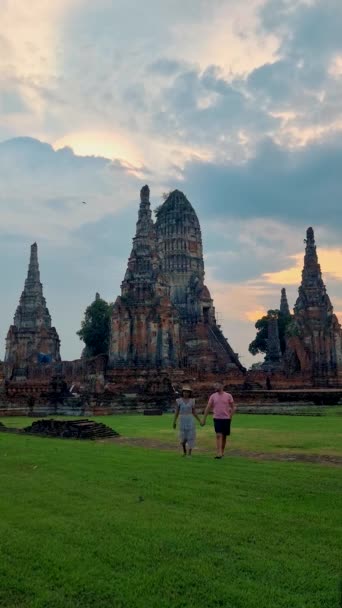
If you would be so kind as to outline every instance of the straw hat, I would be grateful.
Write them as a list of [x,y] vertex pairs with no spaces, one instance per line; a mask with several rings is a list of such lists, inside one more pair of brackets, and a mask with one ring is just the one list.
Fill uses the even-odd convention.
[[189,384],[185,384],[184,386],[183,384],[181,391],[184,392],[191,392],[192,394],[192,389]]

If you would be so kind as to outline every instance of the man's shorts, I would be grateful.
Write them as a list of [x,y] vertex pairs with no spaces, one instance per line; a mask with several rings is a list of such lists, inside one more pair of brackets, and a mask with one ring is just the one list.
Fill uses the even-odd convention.
[[225,436],[229,436],[230,435],[231,421],[230,419],[214,419],[214,423],[215,433],[217,434],[221,434]]

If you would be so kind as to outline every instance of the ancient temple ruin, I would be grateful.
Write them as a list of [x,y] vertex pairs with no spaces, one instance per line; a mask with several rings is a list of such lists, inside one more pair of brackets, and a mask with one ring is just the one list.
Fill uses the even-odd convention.
[[[284,343],[283,330],[285,323],[289,324],[291,320],[291,314],[287,298],[286,289],[282,287],[279,309],[273,310],[269,310],[267,314],[267,333],[265,358],[261,368],[269,373],[272,372],[278,372],[283,369],[283,357]],[[282,340],[281,342],[280,335],[281,328],[282,330]]]
[[287,373],[291,375],[299,373],[308,377],[314,385],[323,386],[332,386],[342,384],[342,336],[341,327],[335,314],[324,284],[317,254],[313,228],[309,227],[307,232],[305,241],[306,245],[302,278],[298,296],[294,309],[294,317],[288,329],[287,342],[285,356],[285,362]]
[[241,373],[245,370],[216,323],[214,306],[208,289],[204,283],[204,266],[200,225],[195,211],[183,193],[177,190],[171,193],[157,212],[156,224],[152,221],[149,197],[149,189],[146,185],[141,191],[141,199],[136,232],[126,274],[121,287],[121,295],[115,302],[112,318],[109,359],[111,367],[185,367],[207,372],[234,371]]
[[24,368],[30,364],[42,364],[60,361],[60,341],[56,330],[53,326],[43,293],[43,288],[40,278],[37,243],[34,243],[31,247],[30,261],[26,280],[14,318],[14,322],[10,327],[7,335],[6,346],[5,362],[17,369]]
[[111,322],[111,331],[109,351],[109,362],[112,367],[140,367],[153,368],[178,366],[180,359],[180,323],[177,309],[173,305],[170,298],[170,287],[162,273],[161,261],[158,255],[156,233],[151,212],[148,185],[141,189],[139,213],[133,245],[124,279],[121,288],[121,295],[117,299],[114,305]]
[[267,372],[275,371],[279,371],[282,367],[282,357],[279,334],[278,321],[278,315],[276,311],[269,311],[267,317],[267,343],[265,359],[262,368]]
[[199,222],[196,214],[190,203],[182,192],[175,190],[168,197],[164,203],[157,211],[156,231],[158,242],[158,251],[161,261],[163,271],[171,288],[171,297],[173,302],[177,307],[182,319],[197,321],[205,317],[208,321],[214,319],[214,313],[213,304],[208,291],[204,284],[204,267],[201,232]]
[[291,315],[287,297],[286,289],[282,287],[281,291],[280,312],[283,316],[288,317]]
[[146,185],[141,191],[136,232],[119,296],[112,308],[109,349],[96,356],[86,355],[76,361],[61,361],[59,352],[60,342],[47,308],[39,273],[37,245],[32,245],[28,274],[14,319],[7,336],[5,363],[0,364],[0,415],[26,414],[45,415],[58,412],[69,415],[82,410],[82,415],[152,410],[173,407],[175,395],[187,378],[199,397],[208,395],[217,377],[232,389],[237,400],[246,404],[272,400],[292,400],[336,404],[342,397],[342,332],[323,282],[312,228],[308,228],[302,282],[292,316],[284,288],[279,308],[268,313],[267,357],[262,365],[246,372],[217,324],[214,304],[205,282],[201,229],[196,213],[183,193],[174,190],[156,212],[156,222],[152,218],[149,189]]

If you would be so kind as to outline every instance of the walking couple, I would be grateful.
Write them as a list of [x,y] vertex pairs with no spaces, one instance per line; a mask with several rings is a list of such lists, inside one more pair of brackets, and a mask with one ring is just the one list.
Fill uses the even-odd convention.
[[186,385],[182,387],[182,397],[177,399],[173,427],[175,430],[179,417],[179,434],[184,456],[188,455],[191,456],[196,437],[196,429],[194,419],[196,418],[200,425],[204,427],[209,411],[213,412],[214,427],[216,435],[216,448],[217,452],[215,458],[220,460],[224,455],[227,438],[230,434],[231,420],[236,409],[234,403],[232,395],[223,391],[223,385],[220,381],[215,384],[215,392],[210,396],[202,421],[198,416],[195,409],[195,401],[192,397],[192,390],[190,386]]

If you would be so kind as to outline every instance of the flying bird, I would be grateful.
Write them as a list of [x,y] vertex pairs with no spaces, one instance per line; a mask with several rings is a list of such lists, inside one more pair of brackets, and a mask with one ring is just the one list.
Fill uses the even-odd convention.
[[84,201],[82,201],[82,204],[86,205],[87,203]]

